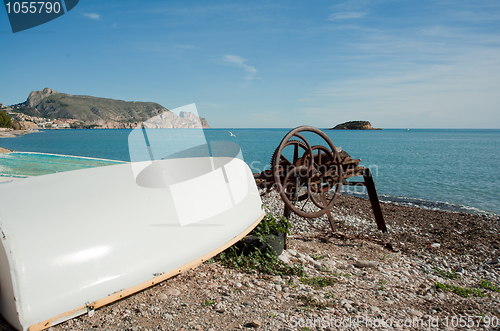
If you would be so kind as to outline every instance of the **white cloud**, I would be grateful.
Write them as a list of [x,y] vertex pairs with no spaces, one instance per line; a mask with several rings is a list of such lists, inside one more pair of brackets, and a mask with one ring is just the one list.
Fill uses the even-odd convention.
[[100,15],[96,13],[83,13],[84,16],[91,19],[96,20],[100,20]]
[[366,12],[358,12],[352,11],[350,12],[339,12],[331,14],[331,15],[326,19],[330,21],[344,19],[348,19],[361,18],[365,16],[366,14]]
[[239,56],[231,55],[225,55],[225,58],[224,58],[226,62],[235,63],[239,65],[242,65],[246,60],[243,58]]
[[[465,47],[446,63],[426,62],[418,64],[395,61],[392,70],[384,70],[359,77],[337,79],[320,85],[312,94],[300,100],[303,105],[301,111],[312,116],[328,118],[334,117],[341,121],[356,117],[369,119],[384,127],[426,127],[430,128],[467,127],[497,127],[500,119],[497,109],[500,102],[498,91],[500,87],[500,50],[486,47],[468,51]],[[484,117],[490,120],[485,124]]]
[[232,55],[225,55],[224,57],[224,61],[235,65],[239,67],[244,69],[247,74],[245,78],[246,80],[250,80],[254,78],[257,72],[257,70],[254,66],[250,66],[245,63],[248,60],[241,57],[242,56]]

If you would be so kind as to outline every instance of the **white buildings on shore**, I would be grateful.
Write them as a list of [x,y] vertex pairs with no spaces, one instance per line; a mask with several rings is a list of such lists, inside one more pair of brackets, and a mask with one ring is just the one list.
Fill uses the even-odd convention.
[[15,113],[11,111],[11,107],[7,113],[13,121],[17,121],[23,126],[32,128],[47,129],[57,129],[70,128],[71,123],[75,122],[75,119],[50,119],[33,116],[27,115],[23,113]]

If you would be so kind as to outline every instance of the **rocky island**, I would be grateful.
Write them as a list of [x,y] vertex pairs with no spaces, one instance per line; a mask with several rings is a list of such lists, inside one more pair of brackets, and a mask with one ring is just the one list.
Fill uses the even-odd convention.
[[368,121],[351,121],[340,124],[339,124],[329,130],[383,130],[380,128],[374,128],[372,127],[370,122]]

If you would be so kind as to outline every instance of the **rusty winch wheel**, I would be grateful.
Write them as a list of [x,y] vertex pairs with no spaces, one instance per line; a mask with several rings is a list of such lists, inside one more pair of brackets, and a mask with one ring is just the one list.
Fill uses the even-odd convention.
[[[334,204],[340,191],[343,179],[343,173],[341,159],[336,148],[328,136],[318,129],[310,126],[301,126],[290,131],[283,139],[273,155],[271,166],[271,170],[276,188],[285,204],[285,210],[292,211],[298,215],[305,218],[313,227],[318,228],[310,219],[319,217],[327,213],[333,231],[334,226],[330,211]],[[321,137],[327,146],[319,145],[311,146],[302,133],[311,132]]]
[[[274,189],[278,191],[285,205],[284,212],[284,217],[289,218],[291,211],[303,218],[313,227],[319,230],[327,230],[326,224],[321,226],[311,220],[326,214],[328,218],[332,232],[335,232],[335,224],[330,211],[337,199],[341,189],[341,185],[350,186],[365,186],[371,203],[378,229],[383,232],[387,231],[370,169],[359,165],[361,159],[351,159],[348,153],[338,151],[327,135],[318,129],[310,126],[301,126],[290,131],[283,139],[271,158],[271,169],[253,174],[257,187],[262,190],[260,195],[265,195]],[[312,141],[322,140],[321,144],[311,146],[305,135]],[[347,178],[357,177],[362,176],[364,181],[346,181]]]

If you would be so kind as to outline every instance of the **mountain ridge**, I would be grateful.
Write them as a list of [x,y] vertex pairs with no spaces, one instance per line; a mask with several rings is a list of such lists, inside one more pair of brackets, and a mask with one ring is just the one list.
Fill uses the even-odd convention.
[[133,128],[146,121],[159,115],[169,113],[168,118],[172,120],[172,123],[163,122],[163,126],[170,128],[209,128],[208,122],[205,118],[201,118],[191,113],[178,115],[174,113],[157,103],[151,102],[145,102],[127,101],[83,95],[72,95],[58,92],[49,88],[44,88],[43,90],[37,91],[32,91],[25,102],[14,106],[15,110],[31,116],[53,119],[71,119],[76,120],[73,127],[118,128]]

